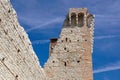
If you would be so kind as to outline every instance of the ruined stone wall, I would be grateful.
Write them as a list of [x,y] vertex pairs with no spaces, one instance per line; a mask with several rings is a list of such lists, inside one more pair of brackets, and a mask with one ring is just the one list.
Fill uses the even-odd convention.
[[[87,9],[85,8],[80,8],[76,9],[72,8],[73,9],[70,9],[69,13],[66,18],[64,25],[59,38],[55,40],[57,40],[58,41],[54,44],[56,45],[51,46],[52,52],[51,51],[50,56],[46,64],[45,65],[44,69],[48,78],[48,80],[93,80],[92,67],[92,55],[93,39],[93,35],[94,23],[93,16],[90,14],[89,14]],[[52,42],[51,44],[53,44]]]
[[10,4],[10,1],[8,0],[0,0],[0,80],[46,80],[45,75],[43,70],[40,66],[38,60],[38,59],[35,54],[32,48],[31,43],[28,37],[28,36],[24,30],[19,24],[17,20],[17,16],[16,13]]

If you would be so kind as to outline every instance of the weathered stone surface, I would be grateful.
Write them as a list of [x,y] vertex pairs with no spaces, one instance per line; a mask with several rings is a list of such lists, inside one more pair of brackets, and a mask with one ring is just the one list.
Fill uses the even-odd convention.
[[27,34],[26,34],[24,30],[19,24],[17,20],[17,16],[16,13],[10,4],[10,1],[8,0],[0,0],[0,80],[46,80],[45,74],[43,70],[40,66],[38,60],[38,59],[35,54],[32,48],[31,43],[29,39]]
[[48,80],[93,80],[92,67],[92,53],[93,41],[93,37],[94,23],[93,16],[90,14],[89,14],[87,9],[85,8],[79,8],[77,9],[71,8],[68,15],[65,20],[64,25],[59,38],[57,39],[51,39],[50,50],[50,57],[45,65],[44,69],[48,78]]
[[93,46],[94,20],[92,15],[87,12],[89,11],[85,8],[80,8],[74,9],[76,8],[71,8],[64,22],[64,25],[60,35],[59,38],[57,38],[51,39],[50,48],[50,57],[45,65],[44,70],[40,67],[38,60],[32,48],[31,43],[28,37],[28,36],[24,30],[19,24],[17,20],[17,16],[16,13],[10,4],[10,0],[0,0],[0,80],[93,80],[92,67],[92,50]]

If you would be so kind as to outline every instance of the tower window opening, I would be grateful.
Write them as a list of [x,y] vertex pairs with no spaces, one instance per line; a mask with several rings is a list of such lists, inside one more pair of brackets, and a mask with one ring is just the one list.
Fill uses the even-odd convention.
[[66,62],[64,62],[64,66],[67,66]]
[[66,40],[67,43],[68,38],[64,39]]
[[2,21],[0,18],[0,23]]
[[53,50],[53,47],[51,47],[51,50]]
[[55,61],[52,62],[55,63]]
[[87,39],[84,40],[87,41]]
[[66,50],[66,47],[63,49]]
[[84,14],[83,13],[79,13],[78,16],[78,26],[82,27],[84,24]]
[[19,75],[14,76],[17,78],[18,76]]
[[73,13],[71,15],[71,24],[72,26],[76,26],[76,15],[77,14]]
[[78,59],[77,63],[81,62],[79,61]]
[[18,49],[17,51],[19,54],[20,50],[20,49]]
[[8,14],[9,13],[12,11],[8,10]]

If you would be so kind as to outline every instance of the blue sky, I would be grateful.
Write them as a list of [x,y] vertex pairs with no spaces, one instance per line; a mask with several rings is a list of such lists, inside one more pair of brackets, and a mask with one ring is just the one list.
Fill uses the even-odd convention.
[[23,26],[25,30],[28,34],[31,41],[34,49],[40,61],[40,65],[41,63],[42,67],[47,60],[49,53],[49,39],[52,38],[58,37],[61,30],[62,25],[69,8],[73,8],[86,7],[89,9],[89,12],[95,15],[95,30],[94,37],[95,37],[94,41],[93,60],[94,80],[119,80],[120,78],[120,32],[120,0],[11,0],[11,2],[17,13],[19,22]]

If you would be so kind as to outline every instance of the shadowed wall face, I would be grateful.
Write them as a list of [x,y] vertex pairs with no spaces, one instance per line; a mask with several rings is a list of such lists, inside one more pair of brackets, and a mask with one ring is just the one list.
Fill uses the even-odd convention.
[[[48,80],[93,80],[92,65],[92,57],[93,39],[94,21],[93,16],[90,14],[89,14],[87,9],[85,8],[80,8],[74,9],[76,8],[71,8],[65,20],[63,28],[60,35],[58,39],[57,38],[54,44],[54,47],[52,47],[52,52],[50,52],[50,56],[47,62],[44,67],[44,69],[48,78]],[[52,41],[51,44],[53,44]]]

